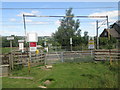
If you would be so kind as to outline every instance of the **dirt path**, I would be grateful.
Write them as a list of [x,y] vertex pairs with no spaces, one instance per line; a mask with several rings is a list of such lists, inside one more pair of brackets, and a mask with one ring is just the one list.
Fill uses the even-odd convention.
[[33,77],[10,77],[8,78],[19,79],[33,79]]

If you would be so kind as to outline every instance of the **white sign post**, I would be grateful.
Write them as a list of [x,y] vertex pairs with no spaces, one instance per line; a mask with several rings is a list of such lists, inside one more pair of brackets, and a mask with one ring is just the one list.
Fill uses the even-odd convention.
[[6,38],[8,39],[7,40],[11,41],[10,42],[11,51],[12,53],[12,40],[14,40],[14,37],[10,36]]
[[8,39],[6,40],[14,40],[14,37],[10,36],[6,38]]
[[19,51],[20,49],[23,53],[24,51],[24,40],[18,40],[19,44]]
[[11,62],[10,66],[11,64],[10,69],[13,69],[13,63],[12,50],[12,40],[14,40],[14,37],[10,36],[6,38],[8,39],[7,40],[11,41],[10,42],[11,53],[10,58],[10,64]]
[[37,46],[36,42],[38,42],[38,38],[37,33],[35,33],[31,32],[33,33],[28,33],[27,36],[27,42],[29,42],[29,49],[30,53],[29,51],[29,58],[28,63],[29,73],[30,71],[30,66],[31,56],[31,52],[35,52],[37,50]]
[[90,49],[91,51],[91,57],[93,53],[92,53],[92,49],[94,49],[95,48],[94,43],[94,38],[92,37],[90,37],[88,43],[88,49]]
[[71,50],[72,52],[72,38],[70,38],[70,40]]

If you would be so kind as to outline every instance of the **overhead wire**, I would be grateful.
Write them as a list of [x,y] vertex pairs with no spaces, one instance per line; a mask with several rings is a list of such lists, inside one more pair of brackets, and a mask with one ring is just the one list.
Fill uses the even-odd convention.
[[[12,9],[10,10],[19,9],[70,9],[68,8],[19,8],[13,7],[15,8],[0,8],[0,9],[5,10],[7,10]],[[107,8],[105,9],[109,8],[107,9],[112,8],[118,8],[116,7],[80,7],[78,8],[71,8],[74,9],[98,9],[102,8],[100,9]]]

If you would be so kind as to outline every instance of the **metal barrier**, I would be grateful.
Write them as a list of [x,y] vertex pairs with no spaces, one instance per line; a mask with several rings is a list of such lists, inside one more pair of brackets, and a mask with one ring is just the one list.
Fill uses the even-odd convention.
[[[90,61],[91,58],[93,61],[94,50],[85,50],[83,51],[68,51],[60,52],[56,52],[52,53],[54,52],[50,53],[47,53],[46,56],[46,64],[50,64],[62,62],[75,62],[86,61]],[[88,58],[90,60],[86,60],[83,58],[86,58],[87,59]],[[87,58],[85,57],[87,56]]]

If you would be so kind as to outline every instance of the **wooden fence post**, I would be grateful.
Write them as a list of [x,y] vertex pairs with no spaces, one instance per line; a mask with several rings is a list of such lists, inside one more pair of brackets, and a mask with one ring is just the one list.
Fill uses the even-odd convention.
[[64,62],[64,60],[63,56],[64,52],[61,52],[61,61]]
[[9,58],[9,62],[10,70],[12,70],[11,58],[11,54],[8,54]]
[[109,53],[110,65],[112,65],[111,53],[111,50],[109,48]]

